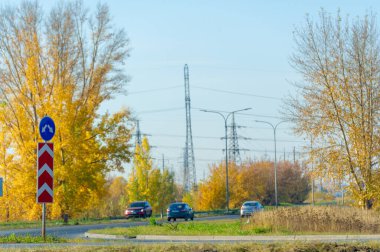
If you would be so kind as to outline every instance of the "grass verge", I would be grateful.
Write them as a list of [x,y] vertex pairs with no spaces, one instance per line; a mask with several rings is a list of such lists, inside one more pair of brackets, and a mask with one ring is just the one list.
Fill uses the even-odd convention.
[[269,229],[261,228],[246,229],[243,227],[244,223],[239,221],[233,220],[219,220],[217,221],[208,221],[186,222],[168,222],[160,224],[155,223],[147,226],[140,226],[124,228],[115,228],[92,230],[88,231],[91,233],[104,234],[121,235],[128,236],[132,237],[138,235],[245,235],[264,234],[269,232]]
[[[46,226],[49,227],[63,226],[72,225],[81,225],[102,224],[115,223],[130,222],[134,222],[138,221],[145,222],[148,220],[144,219],[140,219],[138,218],[134,219],[130,219],[128,220],[123,217],[120,217],[116,218],[97,218],[99,219],[94,218],[72,219],[67,222],[69,223],[64,223],[63,220],[49,220],[46,222]],[[0,225],[0,230],[20,229],[29,228],[40,228],[41,226],[41,221],[13,221],[11,222],[1,222]]]
[[33,236],[29,235],[23,236],[18,236],[14,234],[12,234],[8,236],[0,236],[0,244],[19,243],[60,243],[67,242],[67,240],[53,236],[46,236],[44,240],[42,236]]
[[104,247],[98,246],[84,247],[86,246],[64,247],[35,248],[25,249],[27,248],[19,249],[10,249],[8,248],[0,251],[9,251],[13,252],[24,251],[28,251],[61,252],[70,250],[70,252],[90,252],[94,251],[101,252],[122,252],[126,251],[131,252],[140,251],[138,252],[153,251],[164,252],[179,251],[202,252],[206,251],[211,252],[225,252],[230,251],[251,252],[267,252],[271,251],[280,252],[296,251],[309,252],[330,251],[328,252],[349,251],[380,251],[380,243],[351,243],[347,244],[325,243],[284,243],[262,244],[249,243],[229,244],[154,244],[152,245],[136,244],[105,246]]

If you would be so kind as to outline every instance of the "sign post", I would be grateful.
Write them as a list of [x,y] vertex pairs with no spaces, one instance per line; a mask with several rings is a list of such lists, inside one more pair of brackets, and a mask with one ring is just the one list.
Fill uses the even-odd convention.
[[42,236],[45,240],[46,234],[46,203],[53,203],[53,176],[54,147],[53,143],[48,143],[47,141],[51,140],[55,133],[55,125],[53,120],[50,117],[46,116],[41,119],[39,126],[39,131],[42,138],[45,142],[42,143],[38,143],[37,172],[37,203],[42,203]]

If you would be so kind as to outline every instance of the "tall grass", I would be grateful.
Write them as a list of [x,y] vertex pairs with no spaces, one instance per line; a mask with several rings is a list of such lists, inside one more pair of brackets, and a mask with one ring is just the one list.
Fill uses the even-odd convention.
[[380,233],[380,214],[372,210],[365,210],[347,207],[329,206],[307,206],[303,207],[283,208],[274,209],[257,213],[251,217],[250,223],[248,228],[254,228],[261,227],[270,229],[273,232],[282,232],[286,231],[293,232],[314,232],[337,233],[372,233],[370,234]]

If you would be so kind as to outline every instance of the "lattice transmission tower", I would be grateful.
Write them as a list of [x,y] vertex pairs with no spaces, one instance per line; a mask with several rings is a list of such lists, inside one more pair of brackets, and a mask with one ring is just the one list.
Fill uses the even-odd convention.
[[196,177],[195,160],[194,155],[192,135],[191,120],[191,109],[190,100],[189,77],[189,72],[188,65],[185,63],[184,70],[185,97],[186,119],[186,139],[184,151],[184,182],[183,186],[186,193],[192,189],[196,189],[197,182]]
[[238,135],[237,132],[237,128],[239,128],[243,126],[238,126],[235,121],[235,115],[233,112],[232,117],[232,122],[230,126],[231,129],[228,137],[229,141],[229,150],[228,154],[229,156],[229,160],[233,162],[238,165],[241,164],[241,160],[240,151],[249,151],[246,149],[239,148],[238,138],[239,139],[250,140],[250,138],[243,137]]
[[136,120],[136,132],[135,134],[136,138],[135,143],[136,141],[136,145],[140,145],[141,147],[142,141],[142,134],[140,130],[139,120]]

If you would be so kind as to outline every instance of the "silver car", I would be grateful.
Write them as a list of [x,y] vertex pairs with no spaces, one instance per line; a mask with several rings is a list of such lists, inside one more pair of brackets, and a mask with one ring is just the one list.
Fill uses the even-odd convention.
[[251,216],[254,212],[261,211],[263,210],[263,206],[257,201],[248,201],[244,202],[240,210],[240,216],[242,217],[247,216]]

